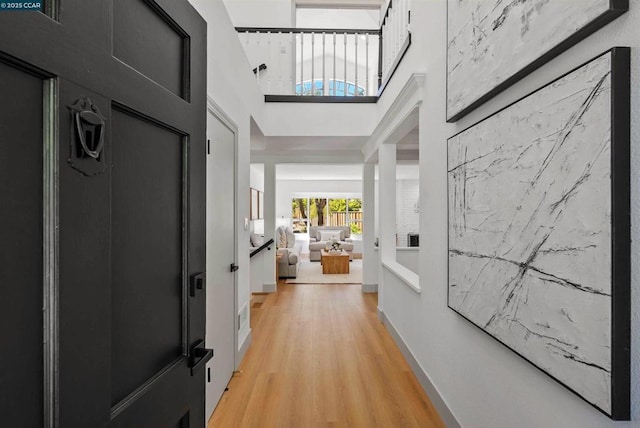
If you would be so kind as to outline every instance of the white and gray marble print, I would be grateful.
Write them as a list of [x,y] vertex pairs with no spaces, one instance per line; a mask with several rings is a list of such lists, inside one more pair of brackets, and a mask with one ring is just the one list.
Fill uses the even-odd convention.
[[606,413],[611,413],[611,295],[612,291],[611,154],[611,53],[607,53],[509,107],[450,139],[448,143],[449,231],[449,306]]
[[515,74],[608,10],[610,6],[610,0],[448,0],[447,93],[447,118],[452,117]]

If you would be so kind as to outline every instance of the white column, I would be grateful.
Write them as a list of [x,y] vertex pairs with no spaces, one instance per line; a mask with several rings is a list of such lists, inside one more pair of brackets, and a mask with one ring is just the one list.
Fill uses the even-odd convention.
[[380,198],[379,203],[380,250],[383,262],[392,262],[396,260],[396,145],[390,144],[381,144],[379,151],[379,194]]
[[363,233],[362,237],[363,245],[363,275],[362,292],[377,292],[378,280],[378,256],[374,246],[376,233],[375,222],[375,164],[371,163],[363,163],[362,184],[363,222]]
[[[266,162],[264,165],[264,236],[265,242],[272,238],[275,242],[276,217],[276,181],[275,164],[272,162]],[[275,277],[275,262],[276,248],[274,243],[270,251],[266,252],[265,256],[264,279],[264,283],[263,288],[264,292],[275,292],[277,289],[277,281]]]
[[379,313],[384,312],[384,269],[381,263],[395,263],[396,257],[396,145],[388,144],[382,144],[378,151],[379,164],[378,197],[379,233],[380,237],[379,244],[379,254],[380,262],[378,272],[378,307]]

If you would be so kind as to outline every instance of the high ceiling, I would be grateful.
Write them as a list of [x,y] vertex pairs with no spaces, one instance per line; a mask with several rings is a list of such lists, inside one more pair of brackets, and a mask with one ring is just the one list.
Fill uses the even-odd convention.
[[[364,136],[264,136],[256,124],[252,119],[251,124],[251,145],[252,155],[262,154],[269,155],[279,155],[297,153],[318,153],[333,154],[339,157],[361,152],[370,137]],[[398,160],[407,161],[418,160],[419,144],[419,132],[417,125],[397,142],[398,154]]]

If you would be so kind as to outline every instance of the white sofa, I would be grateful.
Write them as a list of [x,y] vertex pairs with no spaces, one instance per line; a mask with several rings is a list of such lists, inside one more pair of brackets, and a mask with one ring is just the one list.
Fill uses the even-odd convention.
[[353,253],[354,245],[350,237],[351,231],[348,226],[311,226],[309,229],[309,235],[310,239],[309,243],[310,257],[309,255],[311,261],[321,261],[321,250],[325,248],[329,242],[327,239],[323,239],[335,234],[335,232],[339,232],[340,238],[338,241],[341,249],[345,250],[349,255],[349,259],[353,261]]

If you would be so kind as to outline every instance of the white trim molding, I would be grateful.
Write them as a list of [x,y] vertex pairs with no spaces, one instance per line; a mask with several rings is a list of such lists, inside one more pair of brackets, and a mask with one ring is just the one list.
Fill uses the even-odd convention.
[[363,282],[361,289],[362,293],[377,293],[378,291],[378,284],[364,284]]
[[252,334],[251,329],[246,336],[244,340],[238,350],[238,357],[235,369],[237,370],[252,342]]
[[419,275],[394,260],[382,260],[382,264],[385,269],[393,274],[416,293],[421,295],[421,289],[419,281]]
[[[387,143],[395,143],[398,141],[390,141],[393,135],[397,134],[401,127],[410,125],[407,120],[418,106],[422,103],[423,97],[423,91],[426,81],[426,74],[422,73],[414,73],[409,78],[374,130],[370,138],[362,149],[365,162],[369,162],[376,155],[379,145]],[[414,122],[417,126],[417,115]],[[409,131],[414,127],[410,127],[407,131]],[[402,138],[402,134],[398,139]]]
[[213,98],[207,95],[207,110],[213,114],[224,124],[229,128],[230,128],[235,135],[237,140],[238,126],[224,111],[213,99]]

